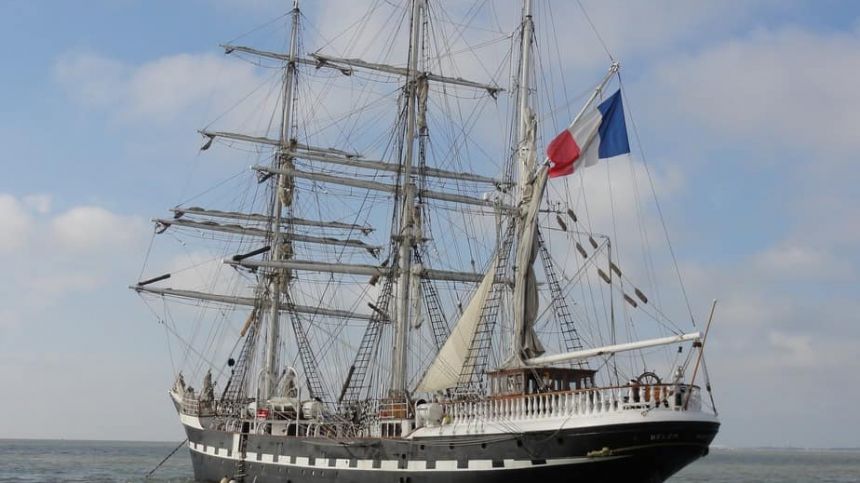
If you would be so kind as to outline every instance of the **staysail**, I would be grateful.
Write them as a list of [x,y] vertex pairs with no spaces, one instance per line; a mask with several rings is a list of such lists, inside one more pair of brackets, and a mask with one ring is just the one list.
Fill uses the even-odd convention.
[[456,324],[448,338],[425,373],[416,390],[420,392],[432,392],[441,391],[456,386],[460,375],[466,362],[467,356],[481,320],[482,311],[487,299],[492,291],[496,273],[496,264],[495,257],[490,263],[490,267]]

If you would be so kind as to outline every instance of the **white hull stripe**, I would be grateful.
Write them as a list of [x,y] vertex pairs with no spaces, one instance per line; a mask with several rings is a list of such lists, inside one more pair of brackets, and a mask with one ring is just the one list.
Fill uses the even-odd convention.
[[[261,453],[258,461],[256,452],[246,452],[245,461],[249,463],[261,463],[300,468],[372,471],[408,471],[412,472],[431,471],[494,471],[510,469],[532,468],[538,466],[552,466],[593,463],[622,458],[627,456],[613,456],[596,458],[582,457],[549,459],[543,460],[521,460],[507,459],[501,460],[502,466],[493,466],[493,460],[487,459],[481,459],[469,460],[466,468],[458,467],[458,460],[435,460],[435,468],[428,468],[426,460],[407,460],[405,468],[398,468],[400,460],[378,460],[375,468],[374,460],[364,459],[356,459],[356,466],[351,467],[349,459],[336,459],[334,466],[330,466],[330,458],[315,458],[312,465],[309,457],[295,457],[280,455],[275,462],[273,454]],[[228,449],[208,446],[189,441],[189,447],[192,451],[210,456],[237,461],[241,459],[235,453],[228,457]]]

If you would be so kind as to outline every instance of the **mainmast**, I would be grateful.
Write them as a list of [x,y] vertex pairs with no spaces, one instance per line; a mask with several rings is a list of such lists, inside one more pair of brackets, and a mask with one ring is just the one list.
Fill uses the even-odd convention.
[[[292,168],[292,154],[288,148],[291,137],[291,120],[292,104],[298,47],[299,0],[293,0],[292,21],[289,56],[284,68],[283,83],[282,113],[279,148],[272,164],[273,169]],[[269,282],[270,309],[264,369],[265,373],[261,395],[263,401],[272,397],[273,387],[277,382],[278,374],[279,325],[281,295],[289,282],[289,272],[286,268],[272,271]],[[291,245],[285,247],[285,242],[281,229],[281,223],[285,207],[291,206],[293,194],[291,177],[282,173],[277,176],[277,185],[273,195],[273,206],[271,215],[272,243],[271,259],[275,261],[291,257]]]
[[409,58],[405,89],[406,101],[406,115],[405,152],[402,163],[401,177],[402,199],[400,222],[397,241],[398,245],[398,312],[395,324],[395,344],[393,356],[390,387],[392,395],[403,396],[407,388],[407,361],[409,332],[411,316],[411,304],[409,300],[410,286],[412,282],[412,254],[415,241],[415,196],[416,186],[413,180],[413,172],[412,168],[417,128],[417,97],[420,79],[418,65],[424,11],[426,7],[426,0],[413,0]]

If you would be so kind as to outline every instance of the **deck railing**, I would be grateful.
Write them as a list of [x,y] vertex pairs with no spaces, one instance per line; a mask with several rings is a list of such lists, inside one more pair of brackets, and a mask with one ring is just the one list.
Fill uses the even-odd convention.
[[451,402],[443,404],[445,421],[452,423],[467,422],[475,420],[522,420],[591,415],[635,410],[640,411],[655,409],[662,409],[678,411],[701,411],[700,389],[696,386],[668,384],[646,385],[585,389],[581,390],[514,396],[506,396],[471,402]]
[[[701,391],[699,387],[685,384],[651,384],[596,388],[522,395],[494,396],[474,401],[453,401],[441,402],[442,416],[434,421],[424,419],[415,421],[418,427],[455,424],[468,424],[476,422],[504,422],[571,418],[632,411],[645,412],[656,410],[702,412]],[[326,434],[345,434],[347,424],[336,421],[324,422],[274,418],[262,419],[234,414],[226,415],[217,403],[186,396],[181,402],[181,412],[187,415],[200,416],[225,416],[219,425],[222,430],[238,431],[244,422],[250,423],[251,431],[256,433],[271,431],[270,423],[285,424],[299,424],[290,434],[298,436],[315,436],[324,425]],[[381,431],[383,426],[401,422],[408,417],[406,403],[388,401],[381,402],[377,422],[370,434],[376,437],[400,437],[400,431],[393,430]]]

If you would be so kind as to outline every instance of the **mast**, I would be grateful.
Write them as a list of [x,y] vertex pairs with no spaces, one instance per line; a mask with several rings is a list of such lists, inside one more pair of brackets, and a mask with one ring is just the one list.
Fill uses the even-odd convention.
[[535,141],[536,129],[531,103],[530,83],[531,75],[532,40],[534,32],[532,0],[523,0],[521,46],[518,87],[518,113],[517,164],[519,171],[517,190],[519,194],[518,205],[520,209],[512,221],[518,226],[515,232],[516,240],[515,268],[513,294],[513,332],[510,363],[520,366],[524,351],[530,349],[532,353],[542,351],[540,343],[532,332],[530,316],[536,311],[537,297],[533,266],[536,252],[535,248],[536,216],[527,216],[533,205],[538,209],[546,177],[539,180],[533,179],[536,165],[536,145]]
[[414,228],[415,193],[416,187],[413,181],[412,170],[417,123],[417,95],[419,79],[418,65],[423,15],[427,0],[413,0],[409,59],[405,90],[407,102],[407,113],[405,141],[405,153],[402,164],[401,184],[403,196],[398,237],[399,262],[398,289],[398,315],[395,322],[395,344],[393,356],[390,387],[392,395],[403,396],[407,388],[407,362],[409,331],[411,316],[409,297],[412,274],[412,252],[415,239]]
[[[275,169],[291,166],[292,156],[285,147],[289,145],[290,140],[292,103],[298,46],[299,0],[293,0],[292,23],[289,58],[284,68],[283,83],[282,116],[280,134],[280,146],[272,164]],[[272,271],[269,283],[270,311],[264,367],[265,373],[261,397],[264,401],[272,396],[273,387],[278,377],[278,355],[280,304],[281,293],[288,283],[288,269]],[[274,193],[271,228],[272,232],[272,250],[271,259],[276,261],[285,257],[281,224],[285,205],[291,205],[293,192],[288,185],[291,181],[287,174],[278,174],[277,185]]]
[[523,0],[521,50],[517,96],[518,94],[517,135],[518,158],[520,170],[518,186],[521,192],[534,168],[529,162],[529,157],[527,141],[531,121],[530,84],[530,72],[532,52],[532,41],[534,32],[532,0]]

